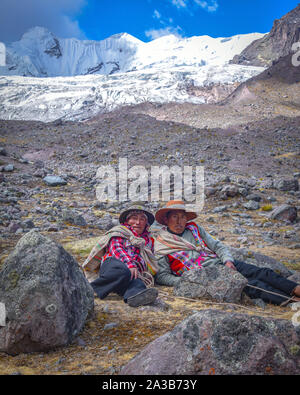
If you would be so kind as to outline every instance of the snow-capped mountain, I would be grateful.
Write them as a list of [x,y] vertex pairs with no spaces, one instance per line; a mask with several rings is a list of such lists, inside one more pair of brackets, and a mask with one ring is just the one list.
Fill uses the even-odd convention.
[[1,119],[20,119],[50,121],[58,118],[80,120],[104,111],[109,111],[121,105],[134,104],[146,101],[159,102],[168,102],[172,101],[202,103],[207,101],[207,95],[195,94],[195,88],[220,84],[231,85],[242,82],[261,72],[265,68],[229,64],[230,60],[255,40],[265,35],[258,33],[241,35],[225,38],[212,38],[208,36],[185,38],[170,35],[145,43],[126,33],[118,34],[101,41],[83,41],[75,39],[60,39],[44,28],[36,27],[24,34],[21,40],[6,47],[6,65],[0,68],[0,115]]
[[175,66],[196,66],[224,64],[238,54],[255,40],[260,38],[264,35],[259,33],[240,35],[227,38],[212,38],[208,36],[185,38],[180,38],[174,35],[170,35],[159,38],[148,43],[145,43],[126,33],[117,34],[101,41],[92,41],[72,39],[62,39],[55,37],[53,33],[42,27],[35,27],[23,35],[20,41],[14,43],[7,47],[6,53],[7,57],[5,67],[0,67],[0,75],[16,75],[40,77],[73,76],[79,75],[98,74],[110,75],[120,72],[136,71],[163,65],[170,67]]

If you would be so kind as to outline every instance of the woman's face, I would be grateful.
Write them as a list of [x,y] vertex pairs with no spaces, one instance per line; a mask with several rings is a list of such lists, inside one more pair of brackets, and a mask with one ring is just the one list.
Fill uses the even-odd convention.
[[138,235],[141,235],[145,229],[145,228],[147,224],[147,219],[143,213],[136,213],[132,215],[131,215],[127,221],[127,222],[134,230]]

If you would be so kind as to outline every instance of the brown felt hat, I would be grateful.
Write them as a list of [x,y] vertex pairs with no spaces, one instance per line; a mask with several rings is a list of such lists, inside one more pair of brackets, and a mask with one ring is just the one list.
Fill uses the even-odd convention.
[[167,202],[165,206],[156,212],[155,217],[156,221],[161,224],[163,225],[167,225],[165,221],[166,221],[166,216],[169,211],[174,210],[184,210],[187,216],[187,220],[189,221],[196,218],[197,214],[194,212],[190,212],[186,211],[185,203],[183,201],[179,200],[172,200],[168,202]]
[[125,223],[129,213],[134,211],[143,212],[147,217],[149,225],[152,225],[154,221],[154,215],[147,209],[142,205],[138,204],[135,204],[122,211],[119,217],[119,220],[120,224]]

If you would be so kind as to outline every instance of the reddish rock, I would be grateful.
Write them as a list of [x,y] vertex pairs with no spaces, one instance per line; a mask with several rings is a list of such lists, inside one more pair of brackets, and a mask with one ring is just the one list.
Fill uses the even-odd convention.
[[223,375],[233,374],[238,375],[246,374],[250,375],[261,374],[300,374],[300,334],[290,321],[213,310],[204,310],[187,318],[172,330],[151,343],[123,367],[120,374],[127,375],[135,374],[140,375],[206,375],[210,374]]

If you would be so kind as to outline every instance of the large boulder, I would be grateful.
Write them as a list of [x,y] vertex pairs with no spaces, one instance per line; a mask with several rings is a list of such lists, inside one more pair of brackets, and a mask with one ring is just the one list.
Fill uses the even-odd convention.
[[68,345],[82,329],[87,319],[92,316],[94,304],[94,293],[74,258],[60,245],[32,229],[20,239],[12,253],[8,256],[0,273],[0,302],[5,304],[7,321],[5,326],[0,328],[0,350],[14,355],[23,352],[47,351],[59,346]]
[[238,313],[231,313],[215,310],[203,310],[189,317],[169,332],[153,341],[122,368],[120,374],[127,375],[205,375],[210,374],[225,375],[288,374],[300,374],[300,328],[293,325],[291,321],[268,318]]
[[240,303],[242,292],[247,283],[247,279],[238,272],[221,265],[213,265],[208,267],[191,270],[184,272],[179,282],[174,288],[174,295],[179,296],[193,298],[205,298],[220,302]]

